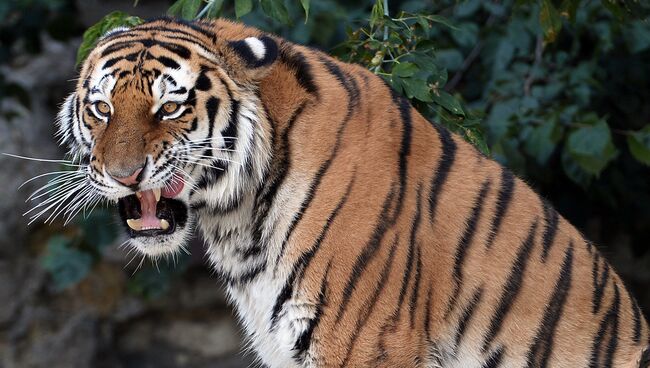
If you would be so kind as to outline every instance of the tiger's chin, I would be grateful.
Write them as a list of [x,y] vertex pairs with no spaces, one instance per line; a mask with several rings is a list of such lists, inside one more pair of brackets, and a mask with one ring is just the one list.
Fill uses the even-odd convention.
[[143,254],[153,258],[174,254],[182,250],[187,242],[191,234],[190,227],[191,217],[188,205],[182,199],[165,197],[164,190],[156,189],[140,192],[118,199],[118,211],[123,224],[131,246]]

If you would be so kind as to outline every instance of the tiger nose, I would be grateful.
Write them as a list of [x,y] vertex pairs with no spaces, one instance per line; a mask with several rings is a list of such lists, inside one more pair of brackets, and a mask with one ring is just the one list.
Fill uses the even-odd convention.
[[133,186],[139,184],[142,179],[141,176],[142,170],[142,166],[131,173],[126,175],[122,174],[123,171],[119,173],[112,173],[109,171],[107,171],[110,176],[117,181],[126,186]]

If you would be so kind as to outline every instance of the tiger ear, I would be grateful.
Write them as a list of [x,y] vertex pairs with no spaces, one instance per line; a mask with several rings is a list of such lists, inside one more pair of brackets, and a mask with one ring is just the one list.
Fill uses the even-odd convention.
[[229,43],[230,48],[234,51],[243,64],[245,75],[254,80],[259,80],[265,76],[277,58],[278,54],[278,45],[271,37],[265,36],[260,37],[249,37],[243,40],[231,41]]

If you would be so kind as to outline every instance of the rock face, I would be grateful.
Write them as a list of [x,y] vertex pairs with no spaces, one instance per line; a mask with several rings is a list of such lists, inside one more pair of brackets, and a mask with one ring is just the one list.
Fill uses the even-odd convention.
[[[28,161],[0,155],[0,186],[5,193],[0,198],[0,235],[0,264],[0,368],[170,367],[248,367],[252,360],[239,352],[242,345],[240,331],[226,302],[220,284],[202,263],[202,245],[192,247],[195,259],[186,265],[187,269],[174,275],[168,290],[161,296],[148,300],[129,291],[129,284],[137,275],[123,270],[129,259],[125,250],[110,245],[98,256],[91,272],[82,282],[65,291],[56,291],[40,260],[47,240],[51,234],[74,230],[42,225],[27,226],[28,220],[20,215],[29,209],[23,199],[46,181],[34,180],[19,191],[15,190],[27,179],[46,172],[60,170],[57,164]],[[56,159],[63,157],[63,153],[54,140],[54,122],[57,106],[73,88],[75,54],[79,39],[66,44],[47,39],[42,54],[15,60],[10,69],[0,70],[6,79],[17,82],[29,92],[32,104],[29,110],[7,99],[0,102],[21,113],[9,121],[0,119],[0,152],[32,157]]]

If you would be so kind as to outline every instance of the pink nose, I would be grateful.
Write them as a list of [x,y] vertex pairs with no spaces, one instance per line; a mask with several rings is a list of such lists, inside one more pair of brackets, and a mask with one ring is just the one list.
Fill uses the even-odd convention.
[[137,184],[140,182],[139,174],[141,173],[142,169],[143,168],[140,168],[135,171],[130,176],[126,177],[122,177],[110,176],[114,179],[122,184],[126,186],[129,186]]

